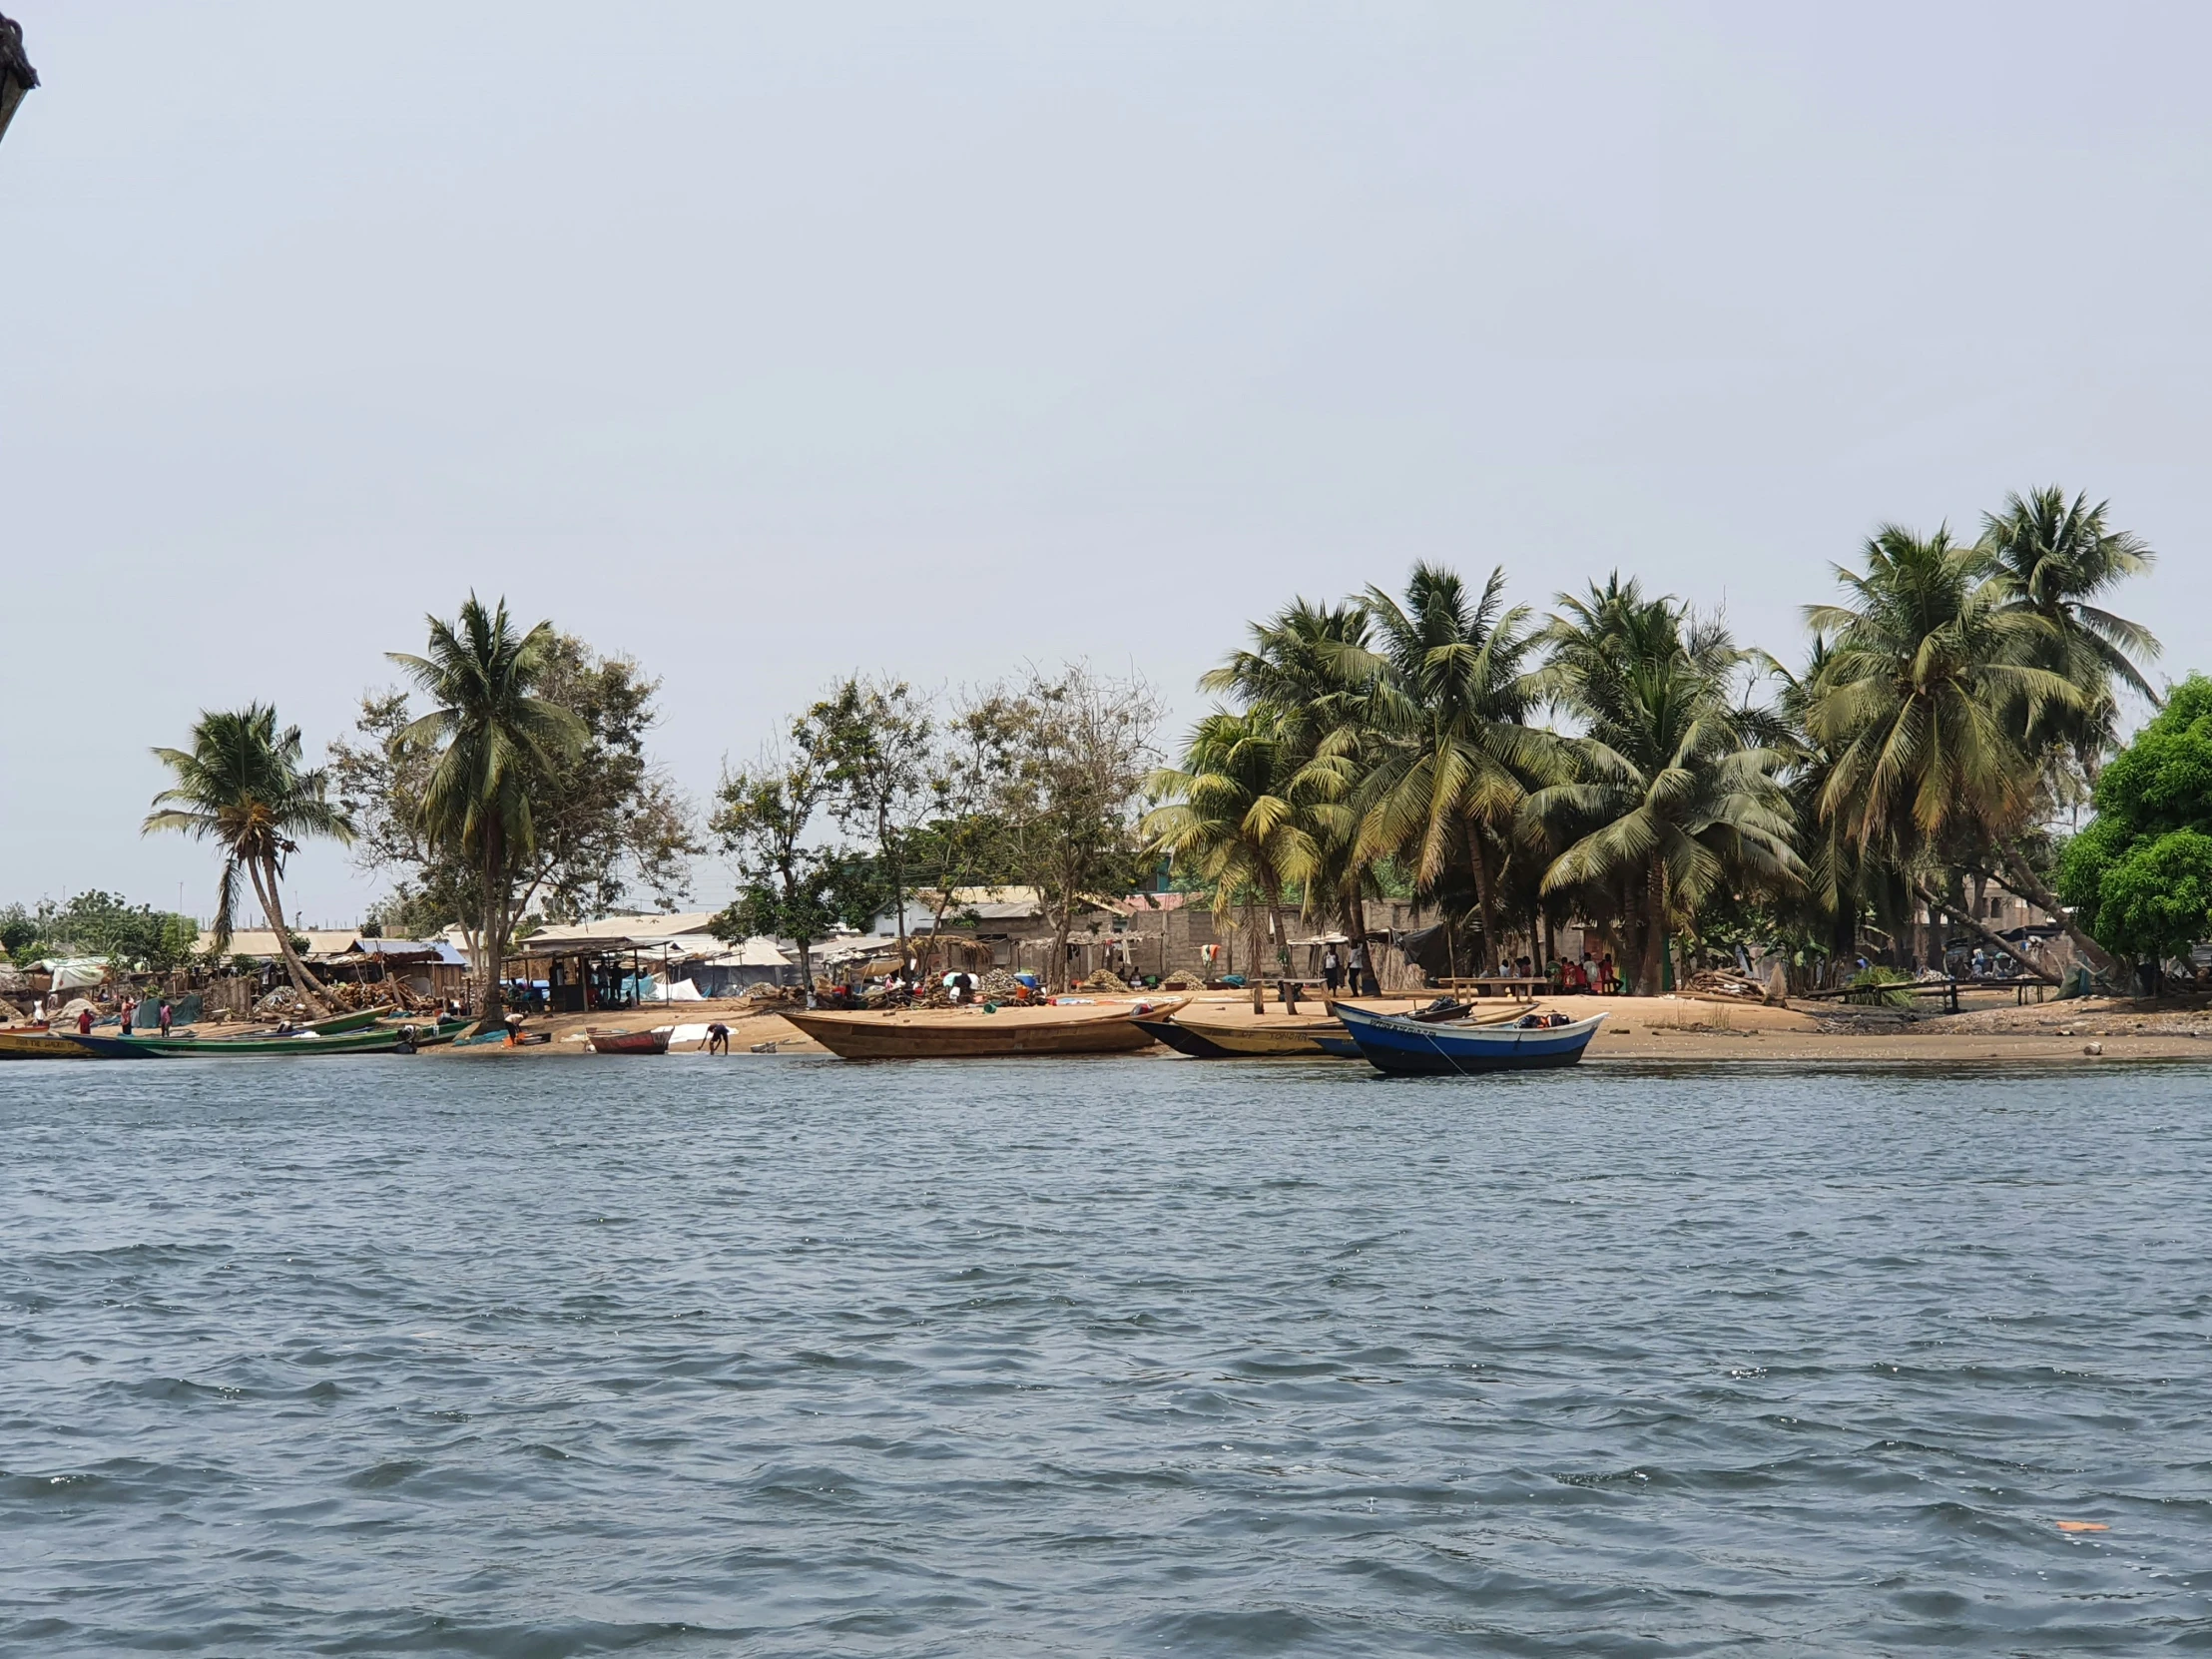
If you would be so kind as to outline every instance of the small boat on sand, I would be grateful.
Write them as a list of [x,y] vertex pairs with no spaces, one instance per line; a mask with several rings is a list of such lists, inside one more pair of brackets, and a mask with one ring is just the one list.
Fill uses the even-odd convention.
[[1602,1013],[1580,1020],[1551,1024],[1542,1013],[1529,1013],[1514,1021],[1427,1023],[1404,1016],[1382,1014],[1340,1002],[1337,1013],[1369,1062],[1384,1073],[1414,1075],[1469,1075],[1481,1072],[1567,1066],[1577,1062],[1606,1015]]
[[1147,1027],[1180,1009],[1189,998],[1172,997],[1163,1000],[987,1009],[976,1007],[879,1012],[786,1011],[781,1017],[844,1059],[988,1058],[1140,1052],[1157,1040]]
[[588,1045],[594,1053],[628,1055],[658,1055],[667,1053],[674,1027],[664,1026],[650,1030],[628,1031],[586,1029]]
[[[1333,1015],[1298,1017],[1239,1017],[1232,1010],[1210,1009],[1202,1016],[1180,1015],[1170,1023],[1194,1046],[1181,1051],[1202,1053],[1202,1057],[1324,1058],[1332,1053],[1324,1044],[1329,1038],[1350,1040],[1345,1025]],[[1174,1039],[1162,1036],[1172,1048],[1180,1046]]]

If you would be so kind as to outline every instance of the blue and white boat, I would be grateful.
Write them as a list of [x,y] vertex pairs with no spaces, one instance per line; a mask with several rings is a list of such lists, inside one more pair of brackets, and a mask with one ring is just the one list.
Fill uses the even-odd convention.
[[1483,1072],[1566,1066],[1577,1062],[1606,1014],[1557,1025],[1506,1023],[1428,1023],[1398,1015],[1381,1014],[1339,1001],[1334,1009],[1367,1060],[1383,1073],[1418,1075],[1465,1075]]

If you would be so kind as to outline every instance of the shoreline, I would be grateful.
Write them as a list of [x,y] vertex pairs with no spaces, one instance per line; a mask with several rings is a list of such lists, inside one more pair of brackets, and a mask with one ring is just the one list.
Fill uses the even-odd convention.
[[[1886,1069],[1916,1063],[1972,1068],[2127,1061],[2212,1062],[2212,1012],[2154,1011],[2104,998],[2012,1006],[2009,992],[1980,992],[1981,1004],[1956,1014],[1909,1018],[1884,1010],[1843,1010],[1833,1003],[1773,1007],[1667,996],[1655,998],[1576,996],[1539,998],[1539,1004],[1578,1018],[1603,1011],[1608,1017],[1582,1058],[1585,1065],[1667,1062]],[[564,1055],[601,1059],[580,1038],[587,1024],[625,1031],[724,1022],[731,1030],[731,1058],[769,1058],[751,1053],[755,1044],[774,1044],[774,1056],[825,1055],[829,1051],[782,1018],[736,998],[534,1019],[526,1027],[552,1036],[551,1043],[515,1049],[498,1046],[425,1049],[425,1057],[466,1060]],[[1203,992],[1194,1007],[1249,1016],[1249,995]],[[703,1039],[671,1045],[672,1056],[705,1055]],[[1404,1008],[1426,998],[1387,997],[1361,1001]],[[1160,1047],[1137,1057],[1181,1062],[1185,1058]],[[1259,1025],[1283,1020],[1279,1004],[1271,1001]],[[1320,1012],[1321,1000],[1302,999],[1301,1018]]]

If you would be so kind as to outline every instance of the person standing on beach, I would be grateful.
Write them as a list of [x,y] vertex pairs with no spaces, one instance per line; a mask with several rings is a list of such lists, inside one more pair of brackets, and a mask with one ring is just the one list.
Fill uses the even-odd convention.
[[77,1021],[79,1034],[84,1035],[89,1035],[93,1027],[94,1018],[92,1008],[88,1005],[80,1010]]
[[1322,964],[1327,994],[1333,999],[1337,993],[1343,978],[1343,967],[1336,947],[1333,943],[1325,948]]
[[730,1033],[728,1025],[719,1021],[708,1025],[708,1053],[727,1055],[730,1051]]
[[170,1036],[173,1019],[173,1005],[166,997],[161,1002],[159,1008],[159,1025],[160,1035],[165,1039]]

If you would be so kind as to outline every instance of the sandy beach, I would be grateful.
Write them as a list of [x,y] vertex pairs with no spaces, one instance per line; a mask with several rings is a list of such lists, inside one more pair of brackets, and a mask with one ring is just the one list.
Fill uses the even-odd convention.
[[[2125,1059],[2212,1060],[2212,1010],[2149,1009],[2124,1000],[2086,999],[2015,1006],[2009,991],[1967,993],[1961,1013],[1909,1017],[1886,1010],[1845,1009],[1832,1002],[1777,1007],[1723,1004],[1691,998],[1553,997],[1538,1004],[1578,1019],[1602,1012],[1608,1016],[1582,1063],[1673,1061],[1883,1066],[1916,1062],[1954,1065],[2089,1063]],[[526,1028],[550,1035],[550,1043],[515,1049],[494,1046],[425,1050],[428,1055],[459,1061],[593,1055],[583,1037],[587,1026],[626,1031],[722,1022],[730,1026],[733,1057],[751,1058],[756,1045],[773,1044],[775,1054],[820,1054],[827,1051],[778,1015],[738,998],[665,1007],[532,1019]],[[1212,1017],[1251,1018],[1248,994],[1205,992],[1189,1006]],[[1382,998],[1365,1005],[1401,1011],[1425,999]],[[671,1054],[702,1053],[703,1038],[672,1043]],[[1273,999],[1258,1023],[1277,1023],[1286,1017]],[[1318,1001],[1301,1001],[1301,1018],[1319,1011]],[[1181,1060],[1164,1049],[1150,1051],[1162,1060]]]

